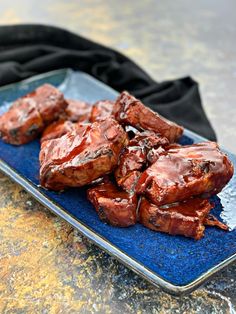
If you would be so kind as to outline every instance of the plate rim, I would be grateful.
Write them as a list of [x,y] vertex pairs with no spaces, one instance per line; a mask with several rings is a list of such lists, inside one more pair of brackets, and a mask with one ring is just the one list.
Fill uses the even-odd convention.
[[46,72],[34,75],[22,80],[20,80],[16,82],[11,83],[0,86],[0,92],[4,91],[4,90],[17,85],[25,84],[30,83],[36,80],[38,80],[42,78],[45,78],[45,76],[49,76],[48,77],[62,73],[65,73],[65,78],[73,70],[69,68],[61,68],[63,69],[59,69]]
[[[62,207],[53,201],[48,197],[37,187],[29,180],[21,175],[13,168],[0,158],[0,171],[24,188],[32,196],[44,206],[46,207],[55,214],[63,219],[102,249],[110,255],[114,256],[117,260],[149,282],[156,286],[160,286],[167,292],[176,295],[180,295],[189,293],[197,288],[216,273],[231,263],[236,260],[236,253],[214,266],[186,285],[175,285],[158,275],[153,271],[146,267],[140,262],[129,255],[114,245],[104,237],[98,234],[85,224],[74,217]],[[0,92],[8,88],[18,85],[25,84],[47,77],[62,73],[65,73],[65,79],[74,70],[67,68],[55,70],[39,74],[18,82],[5,85],[0,88]],[[200,141],[205,141],[206,139],[192,131],[185,129],[184,134],[195,137]],[[94,80],[101,85],[116,92],[116,91],[87,73],[80,71],[76,71]]]

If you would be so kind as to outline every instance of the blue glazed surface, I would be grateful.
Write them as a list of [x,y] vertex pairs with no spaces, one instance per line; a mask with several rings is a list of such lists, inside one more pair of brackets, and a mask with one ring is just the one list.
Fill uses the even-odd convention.
[[[202,240],[197,241],[179,236],[170,236],[166,234],[154,232],[138,224],[132,227],[123,229],[110,226],[103,223],[99,220],[96,213],[91,204],[87,201],[85,189],[70,189],[62,193],[57,193],[41,189],[41,192],[58,204],[75,217],[114,245],[165,280],[177,286],[185,286],[200,277],[201,275],[236,253],[236,230],[225,232],[215,228],[207,228],[205,232],[205,236]],[[59,87],[65,93],[67,97],[81,99],[88,101],[93,102],[99,99],[114,99],[117,94],[116,92],[84,74],[77,72],[66,72],[63,74],[58,74],[48,75],[36,81],[21,84],[17,84],[11,87],[0,90],[0,103],[9,102],[26,93],[32,90],[37,86],[47,82]],[[6,144],[0,140],[0,158],[13,168],[21,175],[29,180],[36,186],[39,184],[39,164],[38,160],[39,148],[39,141],[37,140],[25,145],[18,147]],[[234,191],[236,177],[235,176],[226,189],[221,193],[220,197],[216,197],[212,198],[215,204],[213,212],[218,218],[222,210],[221,199],[224,203],[224,211],[222,217],[234,228],[233,222],[236,220],[236,196]],[[193,137],[185,136],[181,139],[181,144],[188,144],[200,140],[197,136],[191,135]],[[236,157],[230,153],[231,160],[236,164]]]

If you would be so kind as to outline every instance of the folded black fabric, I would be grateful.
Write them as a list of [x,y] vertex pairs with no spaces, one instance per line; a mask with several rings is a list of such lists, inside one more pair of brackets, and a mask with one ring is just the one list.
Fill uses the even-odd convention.
[[65,30],[51,26],[37,25],[15,25],[13,26],[4,26],[0,27],[0,85],[4,85],[10,83],[15,82],[36,74],[56,69],[68,67],[86,72],[118,91],[127,90],[143,101],[147,105],[164,116],[212,140],[216,139],[215,134],[209,122],[203,109],[197,84],[193,79],[189,77],[163,82],[156,82],[144,71],[130,59],[116,51],[98,44]]

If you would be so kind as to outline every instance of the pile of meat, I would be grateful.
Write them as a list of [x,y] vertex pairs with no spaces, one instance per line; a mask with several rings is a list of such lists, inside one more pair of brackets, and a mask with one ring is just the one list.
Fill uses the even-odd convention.
[[33,92],[17,100],[8,111],[0,117],[0,134],[3,140],[14,145],[25,144],[41,135],[40,168],[40,180],[43,187],[57,191],[70,187],[90,186],[87,192],[88,198],[94,206],[101,220],[114,226],[123,227],[128,227],[138,222],[153,230],[199,239],[203,237],[205,226],[215,226],[227,231],[227,226],[216,219],[210,212],[213,206],[209,198],[221,191],[233,175],[233,165],[225,154],[221,152],[216,142],[204,142],[186,146],[182,146],[176,143],[183,133],[183,128],[159,115],[148,108],[141,102],[127,92],[122,92],[115,101],[103,100],[91,105],[82,101],[65,99],[62,93],[51,85],[46,84],[38,88]]

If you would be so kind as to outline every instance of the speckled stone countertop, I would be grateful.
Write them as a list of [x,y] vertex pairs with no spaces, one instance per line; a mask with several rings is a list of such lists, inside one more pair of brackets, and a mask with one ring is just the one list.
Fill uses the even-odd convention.
[[[6,177],[0,173],[0,313],[141,313],[233,313],[236,305],[236,263],[232,264],[199,289],[187,296],[174,297],[151,285],[98,248],[63,221],[52,214]],[[5,0],[0,0],[1,24],[20,23],[47,23],[65,27],[92,39],[120,50],[135,60],[149,72],[155,79],[160,80],[190,75],[199,81],[205,108],[216,130],[220,143],[231,151],[236,152],[234,142],[236,127],[236,111],[235,107],[236,97],[236,40],[236,1],[205,0],[193,1],[182,0],[176,1],[166,0],[126,1],[72,0],[68,1],[50,0],[22,0],[16,3]]]

